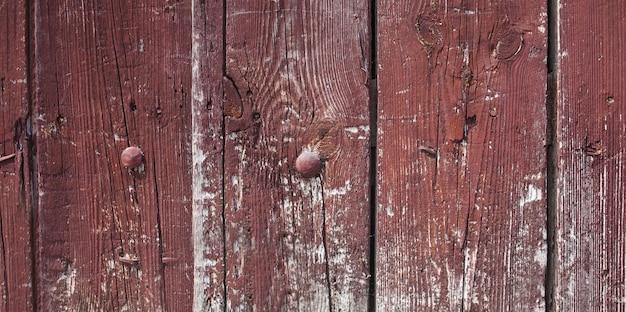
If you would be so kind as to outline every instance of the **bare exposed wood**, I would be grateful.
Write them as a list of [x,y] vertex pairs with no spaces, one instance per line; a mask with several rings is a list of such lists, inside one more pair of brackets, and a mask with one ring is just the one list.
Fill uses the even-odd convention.
[[224,12],[223,1],[193,1],[192,58],[192,148],[193,184],[193,208],[192,235],[194,255],[194,290],[193,311],[225,311],[224,266],[223,182],[223,94],[222,79],[224,67],[223,30]]
[[[191,309],[192,298],[191,205],[191,38],[191,2],[143,1],[66,2],[62,1],[34,1],[34,92],[39,178],[38,303],[41,311],[183,311]],[[127,146],[139,146],[145,155],[144,164],[136,169],[125,169],[120,163],[120,154]]]
[[378,5],[378,69],[379,97],[378,107],[377,280],[377,311],[542,311],[544,307],[544,278],[546,265],[545,152],[546,10],[544,1],[475,1],[380,1]]
[[30,109],[28,100],[27,61],[27,15],[25,1],[0,1],[0,73],[0,271],[0,311],[33,311],[33,280],[32,273],[33,263],[31,239],[32,195],[33,164],[29,161],[31,157]]
[[[261,310],[270,311],[365,311],[367,306],[368,260],[368,126],[367,67],[369,60],[368,8],[366,1],[345,0],[341,1],[228,1],[226,16],[226,74],[224,78],[225,156],[226,282],[228,309],[239,311]],[[294,162],[302,150],[314,150],[325,160],[324,169],[319,177],[303,178],[295,171]]]
[[557,101],[558,175],[558,198],[556,231],[557,239],[556,288],[555,295],[556,311],[623,311],[626,307],[626,263],[625,256],[626,232],[624,228],[626,221],[625,179],[626,129],[626,88],[624,53],[626,49],[626,40],[622,34],[626,33],[626,3],[619,1],[562,1],[557,1],[560,32],[560,45],[555,58],[559,68]]

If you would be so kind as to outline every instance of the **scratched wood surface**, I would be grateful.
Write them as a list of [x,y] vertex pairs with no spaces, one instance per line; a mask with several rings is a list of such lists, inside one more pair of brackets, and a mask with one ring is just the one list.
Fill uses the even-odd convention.
[[[367,76],[369,57],[368,11],[367,2],[354,0],[332,1],[229,1],[226,10],[226,68],[224,80],[224,104],[225,126],[224,174],[227,308],[242,311],[258,310],[273,311],[366,311],[368,296],[368,191],[369,122]],[[319,177],[307,179],[298,175],[294,168],[295,159],[302,150],[316,150],[325,160],[324,169]]]
[[626,263],[625,256],[626,232],[624,228],[626,221],[625,179],[626,129],[626,86],[624,54],[626,43],[623,36],[626,31],[626,2],[605,1],[560,1],[560,45],[556,58],[559,69],[557,104],[557,135],[560,147],[557,152],[559,192],[556,219],[557,250],[555,304],[556,311],[624,311],[626,307]]
[[546,9],[544,1],[380,1],[377,8],[378,30],[378,123],[376,303],[378,311],[544,311],[544,278],[546,267],[545,133],[546,125],[545,97],[546,87]]
[[[377,0],[373,17],[367,1],[190,1],[153,0],[95,2],[0,0],[0,269],[0,311],[365,311],[375,307],[379,311],[623,311],[626,306],[624,142],[624,42],[626,4],[613,1],[552,1],[553,55],[548,56],[548,15],[545,1],[465,0],[439,1]],[[376,248],[375,297],[368,308],[370,195],[368,188],[370,130],[376,131]],[[303,178],[294,170],[296,156],[309,149],[321,154],[325,165],[319,177]],[[377,129],[370,129],[368,85],[373,35],[377,43]],[[120,164],[120,152],[128,146],[139,146],[145,154],[143,167],[129,171]],[[555,72],[555,89],[546,94],[547,67]],[[370,18],[376,18],[376,34],[370,34]]]
[[30,112],[27,73],[27,31],[26,6],[24,1],[8,1],[0,1],[0,74],[0,241],[0,270],[0,311],[31,311],[33,307],[33,284],[32,269],[34,260],[31,253],[31,223],[32,199],[30,187],[33,177],[31,173],[32,138],[30,131]]
[[[33,1],[33,88],[37,137],[38,189],[37,283],[38,309],[44,311],[191,311],[193,288],[193,262],[191,248],[191,70],[191,2],[147,1],[103,1],[99,2]],[[120,165],[120,152],[128,146],[139,146],[145,154],[144,165],[134,171]]]
[[225,312],[224,261],[223,179],[223,139],[223,105],[224,41],[224,1],[193,1],[192,39],[192,92],[191,96],[192,110],[192,182],[193,192],[192,239],[194,254],[193,311],[210,311]]

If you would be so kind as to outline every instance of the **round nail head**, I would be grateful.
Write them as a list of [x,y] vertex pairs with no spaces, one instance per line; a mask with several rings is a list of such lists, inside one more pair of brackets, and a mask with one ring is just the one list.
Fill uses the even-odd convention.
[[139,148],[130,146],[132,147],[127,148],[122,152],[121,157],[121,163],[124,167],[129,168],[134,168],[138,167],[142,164],[144,155],[143,154]]
[[297,157],[295,165],[295,169],[300,173],[302,177],[310,178],[317,176],[320,172],[322,164],[319,155],[315,153],[311,152],[303,152]]

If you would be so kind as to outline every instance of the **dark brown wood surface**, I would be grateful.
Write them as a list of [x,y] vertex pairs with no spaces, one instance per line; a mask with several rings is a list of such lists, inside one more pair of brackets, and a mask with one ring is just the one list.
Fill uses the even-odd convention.
[[[225,147],[224,156],[227,309],[278,311],[366,311],[368,297],[368,225],[369,211],[368,190],[369,122],[367,76],[369,57],[368,6],[366,1],[228,1],[226,9],[226,70],[224,80]],[[302,150],[315,150],[325,159],[323,171],[319,177],[304,179],[294,169],[295,159]]]
[[[183,311],[191,309],[193,290],[193,263],[191,245],[191,89],[191,2],[149,1],[113,1],[91,2],[33,1],[33,85],[37,139],[38,185],[38,243],[37,254],[38,308],[42,311]],[[128,146],[139,146],[145,154],[145,164],[134,171],[120,165],[120,152]]]
[[544,146],[546,123],[545,97],[546,89],[546,9],[544,1],[380,1],[377,8],[378,72],[377,218],[376,239],[376,305],[378,311],[544,311],[544,277],[546,269],[546,213],[545,204],[546,154]]
[[32,139],[27,70],[28,36],[26,5],[24,1],[8,1],[0,1],[0,207],[0,271],[0,311],[29,311],[33,309],[33,279],[32,232],[31,223],[33,199],[30,187],[33,176],[31,157],[33,143]]
[[626,232],[624,228],[626,220],[626,176],[625,171],[626,139],[626,77],[624,79],[626,42],[623,37],[626,32],[626,3],[619,1],[560,1],[559,17],[560,35],[557,60],[559,74],[557,82],[557,137],[559,142],[557,156],[559,186],[556,227],[557,245],[555,311],[624,311],[626,307],[626,263],[625,256]]

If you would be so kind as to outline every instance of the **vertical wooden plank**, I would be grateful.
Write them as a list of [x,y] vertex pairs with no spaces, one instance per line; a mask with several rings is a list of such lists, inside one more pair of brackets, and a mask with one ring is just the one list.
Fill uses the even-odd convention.
[[[73,1],[34,1],[35,66],[34,95],[37,125],[37,159],[39,167],[39,230],[38,253],[39,309],[45,311],[129,310],[134,311],[191,310],[192,298],[191,208],[191,108],[190,104],[191,76],[191,6],[189,1],[144,1],[77,2]],[[132,170],[121,167],[120,152],[128,146],[139,146],[145,154],[144,165]]]
[[222,82],[224,66],[224,1],[203,1],[194,0],[193,4],[192,57],[192,151],[193,179],[193,209],[192,236],[194,256],[194,290],[193,311],[225,311],[224,266],[223,181],[223,141],[223,91]]
[[0,74],[0,241],[0,311],[31,311],[33,307],[33,297],[32,268],[33,264],[31,240],[32,192],[32,164],[29,160],[31,156],[30,113],[27,74],[27,9],[25,1],[0,1]]
[[619,1],[562,1],[557,1],[560,30],[559,48],[556,58],[559,69],[557,103],[558,171],[557,240],[557,263],[555,301],[557,311],[623,311],[626,307],[626,262],[625,257],[626,231],[624,227],[626,219],[625,181],[626,129],[626,79],[623,74],[626,69],[623,52],[626,48],[626,42],[621,34],[626,33],[626,3]]
[[452,1],[383,1],[378,2],[377,22],[379,98],[378,102],[377,257],[377,310],[385,311],[544,311],[544,279],[546,264],[545,161],[546,23],[545,1],[456,0]]
[[[368,149],[369,135],[367,69],[369,60],[368,5],[365,0],[317,1],[228,1],[226,15],[226,74],[224,78],[225,154],[226,285],[228,310],[239,311],[365,311],[367,307],[368,275]],[[314,150],[325,160],[321,176],[308,179],[299,176],[294,167],[295,158],[303,150]]]

